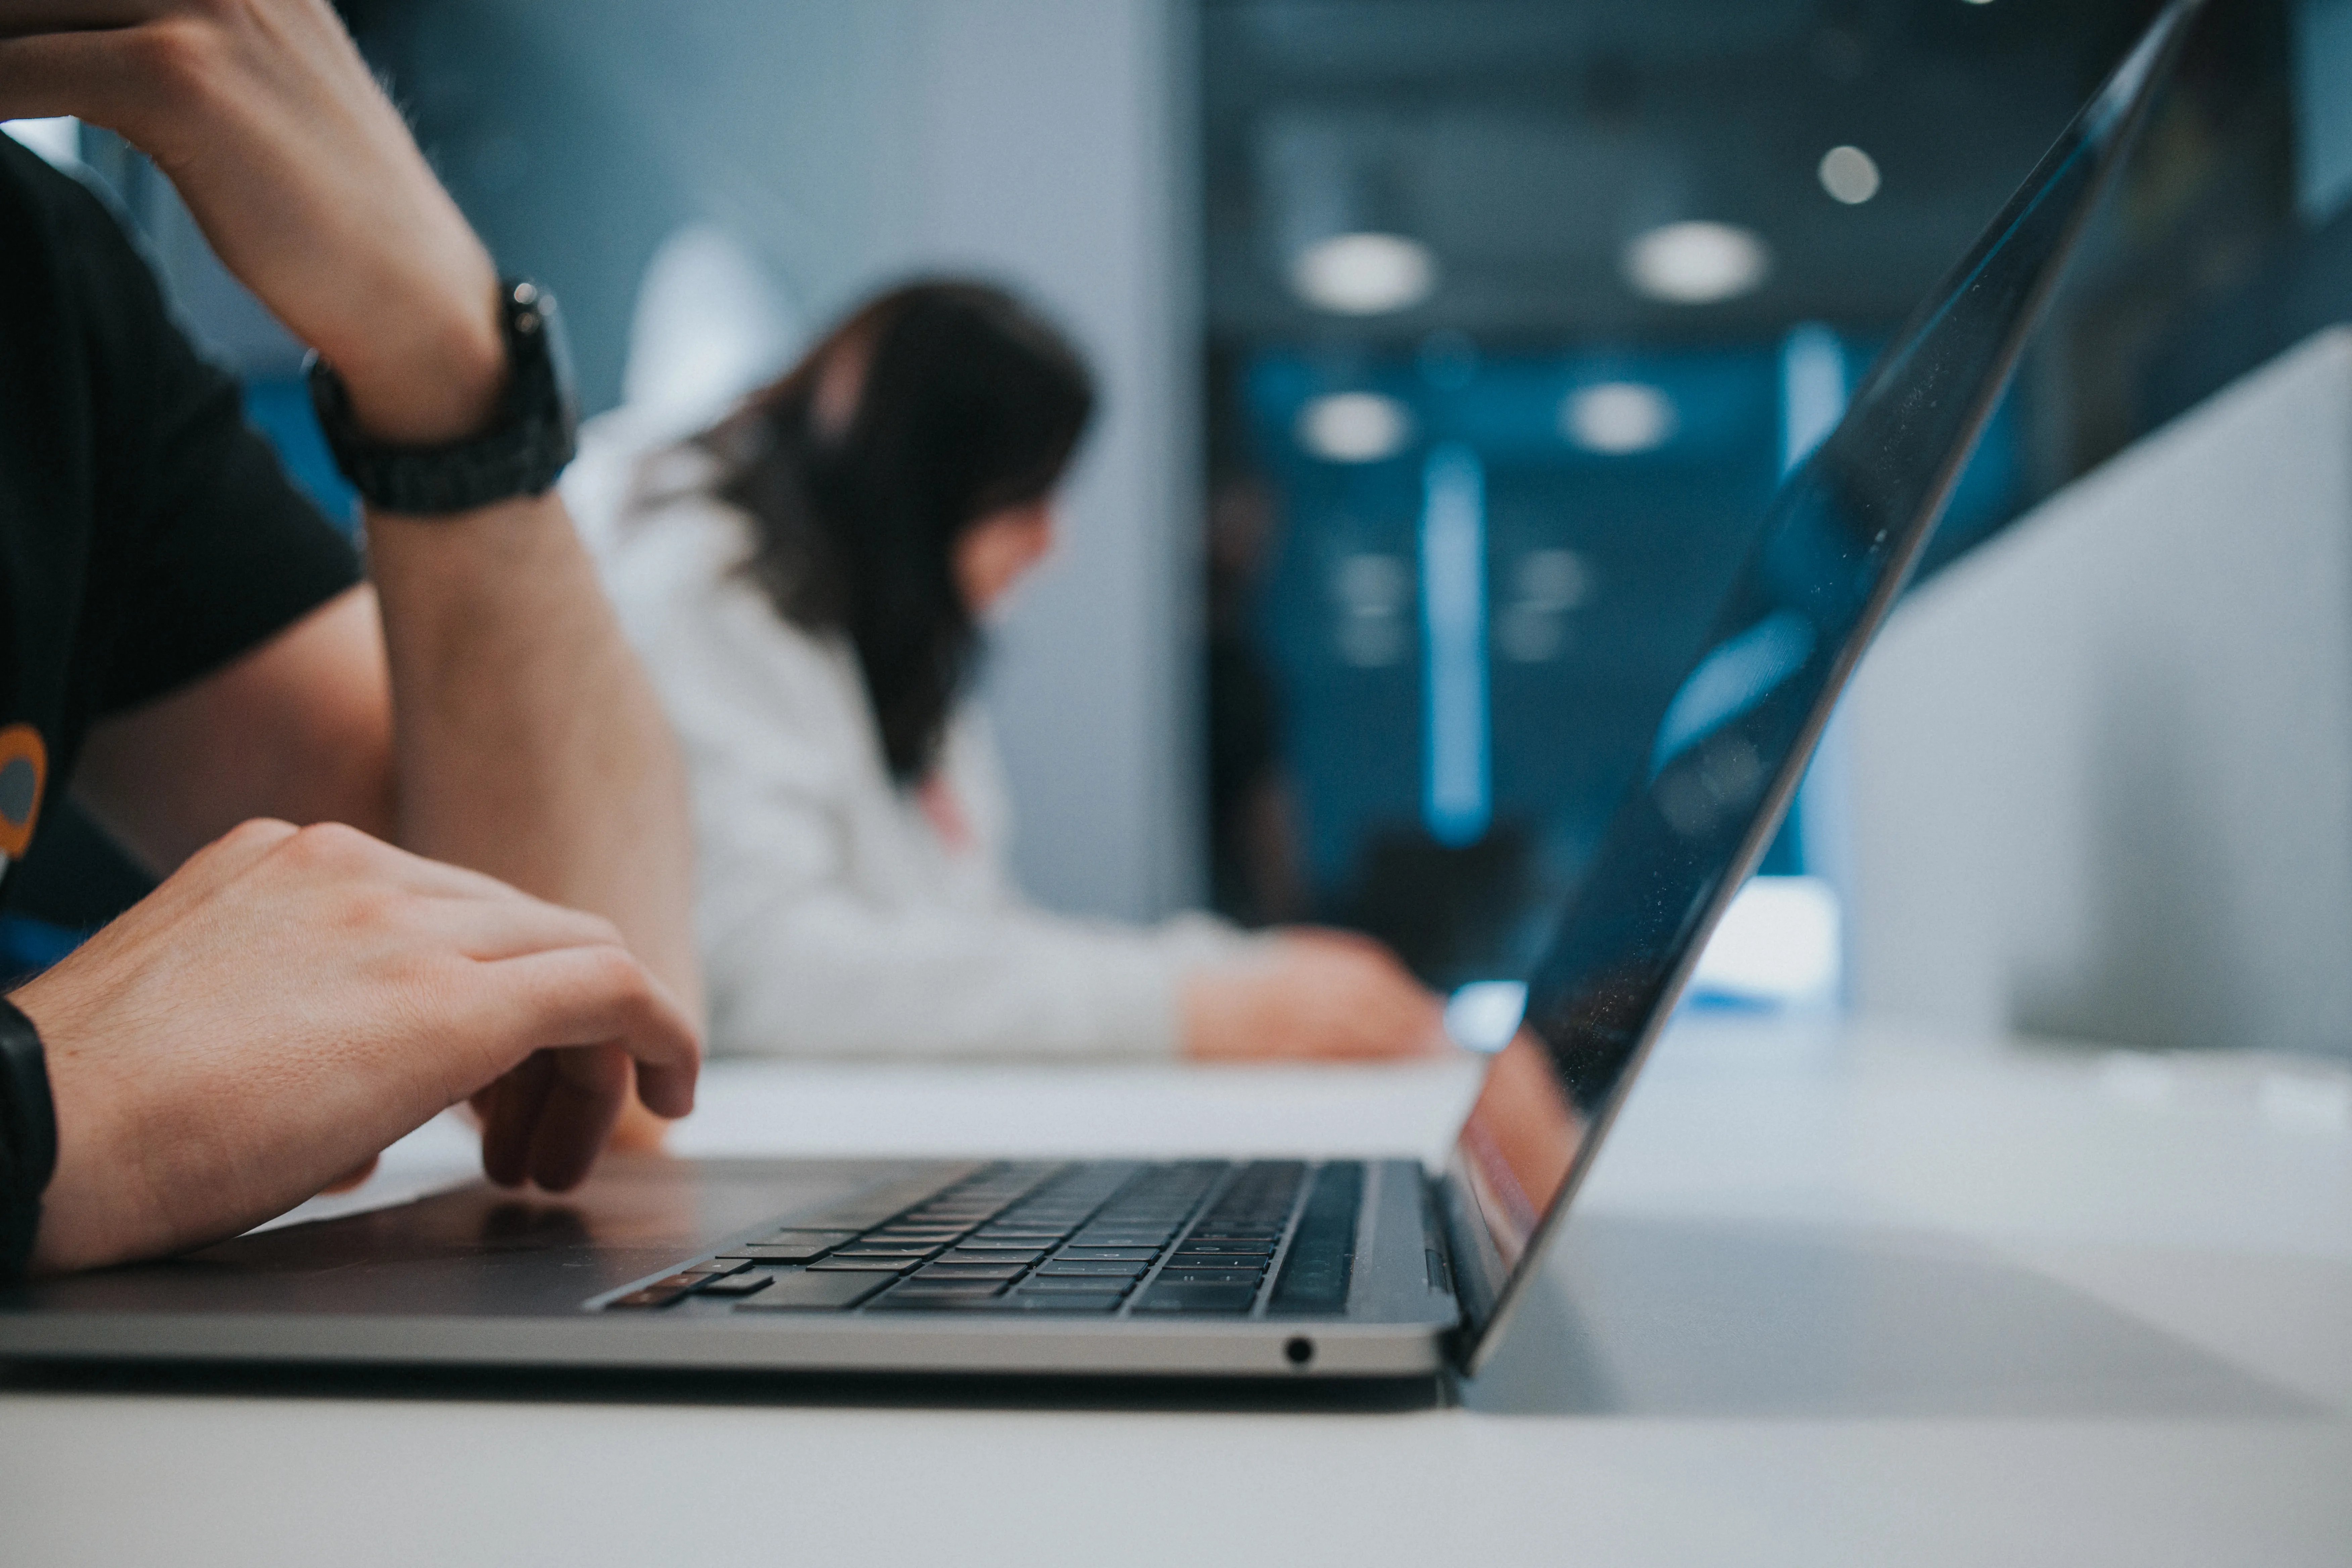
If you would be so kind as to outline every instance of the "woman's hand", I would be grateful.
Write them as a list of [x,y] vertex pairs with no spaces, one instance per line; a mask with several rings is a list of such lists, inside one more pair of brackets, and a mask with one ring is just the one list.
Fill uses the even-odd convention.
[[483,1160],[493,1178],[566,1189],[586,1176],[633,1081],[647,1107],[672,1117],[690,1110],[700,1047],[688,1016],[601,919],[530,898],[489,878],[412,856],[347,827],[252,821],[200,852],[157,889],[70,956],[11,995],[43,1035],[58,1126],[58,1153],[33,1262],[47,1273],[179,1251],[238,1233],[318,1192],[445,1108],[488,1089]]
[[1181,1013],[1184,1054],[1196,1059],[1391,1059],[1444,1054],[1450,1047],[1443,1029],[1441,1004],[1382,945],[1366,937],[1335,931],[1298,928],[1286,931],[1255,953],[1192,975],[1182,990]]

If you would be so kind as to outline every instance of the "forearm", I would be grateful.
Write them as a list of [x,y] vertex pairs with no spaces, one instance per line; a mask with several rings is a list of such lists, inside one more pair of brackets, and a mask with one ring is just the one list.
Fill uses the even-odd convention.
[[367,532],[391,671],[397,841],[419,854],[482,870],[542,898],[611,919],[637,955],[698,1014],[700,991],[691,922],[692,852],[683,776],[671,734],[561,503],[551,494],[444,520],[370,515]]

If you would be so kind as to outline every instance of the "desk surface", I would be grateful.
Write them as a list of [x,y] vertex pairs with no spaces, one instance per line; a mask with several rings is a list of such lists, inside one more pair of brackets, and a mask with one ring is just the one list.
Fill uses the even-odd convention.
[[[1670,1037],[1603,1158],[1536,1301],[1460,1405],[1423,1409],[1117,1407],[759,1394],[677,1404],[625,1393],[425,1399],[379,1392],[0,1391],[0,1555],[15,1563],[574,1563],[782,1555],[795,1563],[935,1554],[961,1563],[1271,1561],[1503,1563],[2343,1564],[2352,1562],[2352,1077],[2313,1065],[2242,1058],[2161,1059],[1960,1046],[1872,1028],[1846,1036],[1700,1023]],[[1441,1148],[1472,1084],[1467,1070],[940,1069],[721,1066],[678,1142],[683,1152],[1423,1152]],[[422,1136],[387,1180],[457,1152]]]

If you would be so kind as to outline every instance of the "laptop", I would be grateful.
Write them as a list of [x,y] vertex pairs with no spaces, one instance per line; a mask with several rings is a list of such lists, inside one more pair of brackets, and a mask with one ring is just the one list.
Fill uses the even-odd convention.
[[574,1195],[527,1197],[478,1184],[387,1210],[251,1234],[176,1259],[23,1286],[0,1296],[0,1357],[47,1360],[1347,1378],[1475,1373],[1496,1344],[1715,923],[1777,827],[1839,693],[1910,573],[2042,308],[2178,49],[2200,0],[2174,0],[1873,370],[1838,426],[1781,487],[1701,656],[1663,713],[1645,760],[1530,979],[1524,1024],[1493,1061],[1442,1173],[1412,1160],[789,1161],[614,1158]]

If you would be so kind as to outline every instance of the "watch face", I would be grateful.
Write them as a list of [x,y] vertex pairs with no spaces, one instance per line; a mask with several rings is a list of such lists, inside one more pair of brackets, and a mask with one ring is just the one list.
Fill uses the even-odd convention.
[[575,451],[578,409],[568,346],[552,294],[524,279],[503,283],[501,325],[509,362],[509,386],[494,426],[462,441],[426,449],[378,445],[357,428],[345,391],[331,367],[313,354],[309,372],[314,408],[338,466],[372,508],[415,518],[467,512],[518,497],[538,495],[551,489]]
[[[567,332],[554,294],[528,280],[516,283],[509,295],[516,306],[514,332],[536,336],[551,381],[556,420],[568,447],[573,442],[579,421],[577,389]],[[528,328],[522,323],[526,315],[536,321],[536,326]]]

